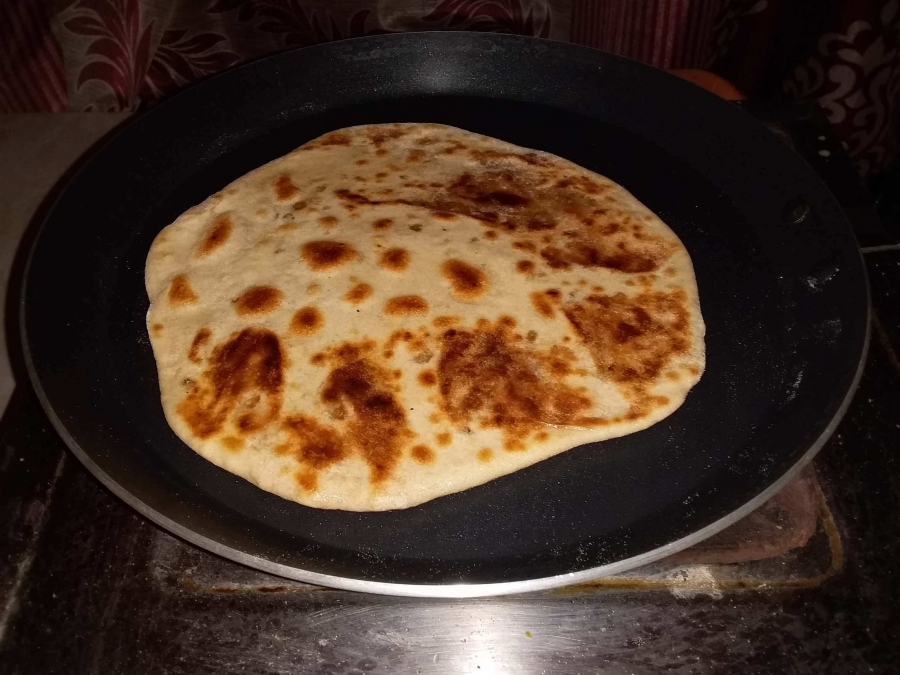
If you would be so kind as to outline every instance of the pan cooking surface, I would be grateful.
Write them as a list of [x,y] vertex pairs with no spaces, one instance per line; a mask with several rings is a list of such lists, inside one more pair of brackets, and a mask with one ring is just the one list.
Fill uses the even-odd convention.
[[[72,182],[50,215],[32,253],[23,302],[23,336],[33,381],[56,428],[82,461],[113,490],[158,523],[209,549],[260,568],[314,582],[384,592],[447,594],[447,584],[478,584],[451,593],[463,594],[520,590],[572,581],[551,578],[621,562],[656,551],[729,516],[766,491],[821,444],[840,414],[864,353],[867,319],[866,279],[851,231],[831,196],[802,160],[741,111],[673,77],[634,62],[570,45],[498,35],[433,33],[374,37],[299,50],[251,64],[195,86],[141,117],[103,148]],[[237,177],[331,129],[378,122],[440,122],[559,155],[619,182],[664,220],[683,240],[694,262],[707,329],[707,371],[680,410],[644,432],[576,449],[479,487],[398,512],[352,513],[311,509],[280,499],[208,463],[177,439],[164,420],[145,320],[144,262],[150,243],[163,226]],[[786,207],[798,203],[810,205],[810,215],[799,224],[785,221]],[[505,587],[482,586],[505,582],[526,582]]]

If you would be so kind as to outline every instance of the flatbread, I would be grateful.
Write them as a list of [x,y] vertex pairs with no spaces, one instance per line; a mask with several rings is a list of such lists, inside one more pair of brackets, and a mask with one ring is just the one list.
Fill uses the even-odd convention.
[[147,257],[148,329],[158,368],[162,405],[171,428],[186,444],[213,463],[277,495],[312,507],[366,511],[406,508],[492,480],[579,445],[638,432],[677,410],[704,370],[704,329],[691,260],[681,241],[664,223],[618,184],[563,159],[451,127],[429,124],[362,125],[329,133],[247,174],[180,217],[157,236]]

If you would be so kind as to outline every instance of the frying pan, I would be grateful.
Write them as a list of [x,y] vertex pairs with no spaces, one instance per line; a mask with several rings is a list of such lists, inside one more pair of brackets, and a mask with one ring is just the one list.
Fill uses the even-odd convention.
[[[22,336],[31,380],[52,423],[77,457],[112,491],[160,526],[217,554],[284,577],[347,589],[421,596],[476,596],[548,588],[617,572],[677,551],[732,523],[771,496],[819,449],[835,427],[857,383],[867,343],[868,299],[864,269],[853,235],[834,198],[805,163],[743,111],[673,76],[629,60],[577,46],[512,36],[466,33],[424,33],[380,36],[310,47],[258,61],[193,86],[135,120],[97,153],[64,190],[36,239],[26,273],[22,307]],[[401,511],[364,514],[310,509],[269,494],[207,462],[177,439],[164,419],[145,321],[144,261],[151,242],[161,228],[235,178],[327,131],[354,124],[437,121],[562,156],[621,183],[680,236],[694,261],[707,332],[707,372],[676,413],[642,433],[577,448],[485,485]]]

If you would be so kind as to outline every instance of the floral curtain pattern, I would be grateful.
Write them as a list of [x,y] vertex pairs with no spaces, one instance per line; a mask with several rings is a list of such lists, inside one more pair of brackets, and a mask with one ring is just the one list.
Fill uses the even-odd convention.
[[664,68],[706,68],[732,80],[749,95],[787,95],[819,101],[862,175],[879,172],[897,154],[900,125],[900,0],[183,0],[0,0],[0,112],[120,111],[140,108],[194,81],[240,63],[283,50],[340,39],[408,30],[472,30],[511,33],[578,43],[611,51]]
[[854,20],[844,32],[826,33],[818,40],[816,51],[794,69],[783,85],[785,90],[799,98],[815,98],[824,109],[861,173],[865,175],[884,166],[897,152],[897,109],[900,90],[900,0],[889,0],[871,20]]

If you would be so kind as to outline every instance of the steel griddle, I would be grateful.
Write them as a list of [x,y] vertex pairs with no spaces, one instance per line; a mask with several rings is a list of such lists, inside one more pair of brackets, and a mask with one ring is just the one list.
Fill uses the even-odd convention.
[[[589,49],[527,38],[469,33],[430,33],[378,36],[302,49],[255,62],[193,86],[136,120],[98,152],[64,191],[36,240],[26,277],[22,308],[23,340],[31,378],[50,420],[78,458],[114,492],[156,523],[200,546],[262,570],[317,584],[382,593],[440,596],[490,595],[553,587],[626,569],[670,554],[727,526],[772,495],[814,455],[835,427],[854,389],[867,342],[868,304],[865,275],[854,237],[838,205],[813,171],[748,114],[687,83],[641,64]],[[684,241],[695,265],[707,332],[708,370],[678,412],[642,433],[577,448],[507,477],[403,511],[361,514],[311,509],[280,499],[208,463],[179,441],[164,420],[144,319],[148,305],[143,285],[144,259],[154,235],[181,213],[239,176],[329,130],[357,123],[437,121],[559,155],[618,181],[661,217]]]

